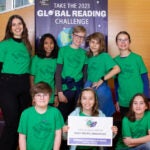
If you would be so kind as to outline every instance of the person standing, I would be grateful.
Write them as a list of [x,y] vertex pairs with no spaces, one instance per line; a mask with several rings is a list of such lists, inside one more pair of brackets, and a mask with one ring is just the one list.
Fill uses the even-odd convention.
[[76,26],[73,28],[72,37],[72,44],[68,46],[62,47],[59,51],[57,62],[56,77],[56,84],[59,100],[59,104],[58,108],[59,108],[64,118],[64,121],[66,121],[68,116],[74,109],[76,105],[78,97],[80,92],[83,87],[83,84],[86,72],[87,65],[86,62],[87,60],[86,51],[81,48],[80,47],[84,40],[86,35],[86,29],[82,26]]
[[149,87],[148,72],[143,60],[141,56],[131,51],[130,47],[131,41],[131,39],[129,33],[125,31],[122,31],[118,33],[116,37],[116,43],[119,49],[120,53],[119,55],[114,58],[115,61],[119,66],[121,70],[121,71],[116,77],[115,83],[117,99],[118,100],[117,105],[117,111],[120,111],[121,115],[121,117],[125,116],[129,109],[129,104],[131,99],[134,95],[138,93],[143,93],[148,99],[150,96]]
[[54,94],[56,93],[55,89],[55,81],[56,63],[57,57],[59,48],[55,39],[53,35],[48,33],[47,33],[43,35],[42,36],[39,43],[39,47],[36,54],[32,59],[30,74],[31,74],[30,78],[31,82],[31,86],[37,83],[42,81],[47,83],[51,86],[52,90],[52,94],[49,103],[51,105],[53,105],[57,106],[58,104],[58,96]]
[[115,107],[113,101],[112,93],[110,88],[107,83],[107,81],[120,72],[120,68],[119,67],[111,57],[108,53],[105,52],[106,50],[104,35],[103,34],[99,32],[96,32],[88,36],[87,40],[88,46],[89,44],[88,59],[87,80],[84,86],[85,87],[89,87],[93,88],[96,92],[98,97],[99,107],[99,109],[103,111],[103,113],[107,116],[113,116],[113,115],[115,111]]
[[6,28],[5,35],[4,39],[0,42],[0,62],[1,66],[0,83],[0,106],[2,110],[5,123],[5,125],[2,134],[0,138],[0,149],[3,150],[14,150],[17,148],[18,142],[18,136],[17,131],[20,115],[23,110],[29,106],[30,102],[30,95],[29,91],[30,87],[29,76],[30,56],[32,48],[28,38],[28,30],[24,21],[22,17],[18,15],[12,15],[9,19]]

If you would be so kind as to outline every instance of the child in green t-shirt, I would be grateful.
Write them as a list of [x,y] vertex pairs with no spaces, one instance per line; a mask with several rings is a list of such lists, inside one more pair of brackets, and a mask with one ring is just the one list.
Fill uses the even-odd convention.
[[29,108],[24,111],[23,112],[21,116],[19,125],[18,129],[19,135],[19,149],[22,150],[50,150],[58,150],[60,149],[61,139],[61,128],[63,127],[64,123],[63,118],[60,112],[57,108],[49,106],[48,104],[50,96],[52,92],[51,88],[48,84],[43,82],[40,82],[32,86],[31,93],[32,97],[34,106]]
[[31,87],[34,83],[35,84],[42,81],[47,83],[51,86],[52,90],[52,94],[49,102],[51,106],[52,105],[55,104],[53,105],[57,106],[58,98],[59,97],[55,96],[56,91],[55,90],[55,78],[54,80],[56,69],[56,62],[59,48],[56,41],[55,37],[51,34],[49,33],[47,33],[41,36],[39,43],[39,46],[36,52],[36,54],[32,59],[32,61],[30,69],[30,74],[31,74],[30,78],[31,82]]
[[56,85],[58,93],[59,100],[59,104],[58,108],[59,108],[64,118],[65,121],[72,110],[75,108],[77,99],[80,92],[83,87],[83,82],[85,75],[85,71],[87,66],[86,61],[87,57],[86,56],[86,51],[80,47],[84,40],[86,35],[86,29],[82,26],[76,26],[73,28],[72,37],[72,43],[71,45],[60,48],[57,61],[56,78]]
[[87,54],[88,54],[88,59],[87,80],[84,86],[85,87],[91,87],[96,91],[98,98],[99,105],[99,109],[103,111],[103,113],[107,116],[111,116],[113,115],[115,111],[115,107],[113,101],[112,93],[110,88],[107,83],[107,81],[120,72],[120,68],[119,67],[108,53],[106,53],[105,38],[103,34],[99,32],[95,32],[93,33],[87,37],[87,42],[89,46],[89,50]]
[[[95,93],[94,89],[90,88],[86,88],[82,90],[80,96],[79,94],[79,98],[77,104],[78,107],[73,111],[71,113],[69,116],[82,116],[99,117],[105,117],[105,115],[102,111],[98,109],[98,100],[96,92]],[[76,146],[72,145],[70,148],[70,150],[97,150],[97,147],[87,146]],[[119,129],[115,126],[112,127],[112,131],[115,137],[116,133],[117,135],[118,130]],[[63,133],[68,132],[68,130],[70,130],[68,126],[67,125],[63,127]]]
[[129,104],[131,99],[134,95],[138,93],[143,93],[148,99],[150,96],[149,85],[148,72],[143,60],[141,56],[131,51],[130,46],[131,42],[131,38],[128,32],[124,31],[120,31],[116,36],[116,44],[119,50],[120,54],[114,58],[115,61],[119,66],[121,70],[121,71],[116,77],[115,88],[116,86],[116,99],[119,101],[116,103],[116,107],[117,111],[120,111],[121,115],[121,117],[125,116],[129,109]]
[[132,99],[130,103],[129,110],[129,111],[126,116],[126,117],[123,118],[122,127],[122,138],[118,141],[116,150],[130,150],[128,149],[137,150],[150,150],[150,116],[149,105],[148,101],[143,94],[141,94],[137,93]]

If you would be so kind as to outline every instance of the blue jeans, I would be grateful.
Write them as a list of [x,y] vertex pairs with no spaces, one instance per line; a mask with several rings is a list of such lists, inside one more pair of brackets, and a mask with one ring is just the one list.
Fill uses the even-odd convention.
[[150,142],[146,142],[148,143],[142,144],[134,148],[130,148],[129,150],[150,150]]
[[[104,83],[97,88],[98,89],[94,88],[94,89],[97,94],[98,98],[99,108],[105,115],[109,117],[112,116],[115,111],[115,108],[113,102],[112,93],[110,88],[105,81]],[[93,86],[92,85],[92,82],[91,81],[87,81],[84,86],[84,88],[89,87]]]

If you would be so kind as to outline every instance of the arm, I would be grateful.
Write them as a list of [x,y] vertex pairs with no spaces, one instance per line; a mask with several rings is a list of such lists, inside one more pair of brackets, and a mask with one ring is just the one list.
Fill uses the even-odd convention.
[[26,150],[26,135],[19,133],[19,149],[22,150]]
[[118,130],[117,126],[112,126],[113,138],[117,135],[118,131]]
[[58,107],[59,103],[59,101],[58,96],[54,96],[54,107]]
[[118,80],[117,75],[115,79],[114,78],[114,82],[115,90],[114,88],[115,92],[116,104],[115,103],[116,111],[119,112],[120,112],[120,107],[118,101],[118,89],[119,83],[118,85]]
[[[108,80],[112,78],[112,77],[120,72],[120,69],[118,65],[116,65],[104,76],[104,80]],[[97,82],[93,83],[93,86],[91,87],[95,87],[98,88],[104,81],[101,79]]]
[[64,125],[62,129],[63,133],[69,132],[68,131],[69,128],[68,125]]
[[60,149],[61,139],[61,131],[62,133],[61,129],[55,131],[55,136],[54,143],[53,150],[59,150]]
[[117,65],[115,65],[104,77],[105,80],[108,80],[112,78],[112,77],[120,72],[120,67]]
[[[132,147],[137,146],[141,144],[148,143],[146,142],[150,141],[150,130],[147,131],[147,135],[145,135],[141,137],[136,138],[132,138],[132,134],[133,126],[131,129],[130,122],[127,118],[128,117],[124,117],[122,121],[122,132],[123,140],[124,144],[128,146],[128,147]],[[148,124],[148,130],[149,128],[149,120],[148,120],[147,124]],[[147,118],[148,119],[149,119],[149,117],[148,115]],[[138,132],[138,128],[136,131]]]
[[87,79],[87,69],[88,65],[86,63],[83,68],[83,83],[85,83]]
[[55,78],[57,91],[60,92],[62,92],[62,88],[61,77],[62,69],[63,65],[62,64],[58,64],[56,70]]
[[149,84],[148,73],[143,73],[145,74],[141,74],[142,82],[143,80],[144,90],[144,95],[148,98],[150,98]]
[[58,92],[58,97],[60,102],[62,102],[67,103],[67,99],[64,95],[62,91],[62,87],[61,78],[61,74],[63,65],[62,64],[58,64],[56,70],[55,80],[56,82],[56,88]]
[[57,107],[58,107],[59,103],[58,95],[56,87],[55,86],[54,97],[54,106]]
[[31,88],[34,84],[34,76],[30,75],[30,86]]
[[124,144],[125,144],[129,147],[137,146],[145,143],[150,142],[150,132],[149,130],[148,135],[138,138],[132,138],[128,137],[124,139],[123,140]]

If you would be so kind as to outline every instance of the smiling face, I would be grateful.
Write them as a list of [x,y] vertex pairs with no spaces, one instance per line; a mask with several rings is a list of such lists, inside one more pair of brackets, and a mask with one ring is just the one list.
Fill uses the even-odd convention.
[[132,108],[133,112],[135,112],[136,119],[137,118],[141,118],[143,115],[146,109],[147,111],[148,108],[143,98],[144,97],[138,96],[136,96],[133,101]]
[[76,33],[76,32],[72,34],[72,42],[71,46],[74,48],[79,48],[83,42],[85,38],[85,33],[84,32],[80,32]]
[[129,49],[130,44],[130,40],[127,34],[122,34],[124,33],[120,34],[117,36],[117,38],[116,43],[120,51],[121,49],[122,51],[125,50],[129,50],[130,48]]
[[33,98],[33,102],[34,102],[36,107],[41,108],[46,108],[49,102],[50,97],[49,93],[38,93],[36,94],[35,94]]
[[47,37],[44,41],[44,49],[46,53],[46,56],[49,56],[54,49],[54,42],[51,38]]
[[93,92],[91,91],[83,91],[82,94],[81,98],[81,102],[82,108],[84,113],[91,114],[92,112],[93,106],[94,108],[95,101],[95,97]]
[[13,33],[13,37],[16,38],[21,38],[22,36],[23,28],[23,24],[21,20],[17,18],[14,18],[12,21],[11,32]]

